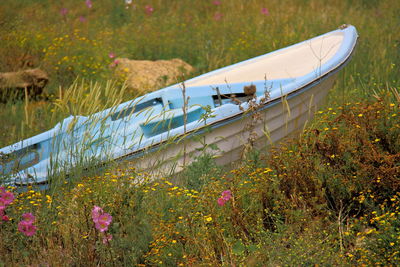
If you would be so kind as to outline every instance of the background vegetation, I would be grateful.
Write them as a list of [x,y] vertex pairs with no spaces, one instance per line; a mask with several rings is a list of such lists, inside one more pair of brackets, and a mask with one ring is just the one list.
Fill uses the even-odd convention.
[[[135,59],[162,59],[181,58],[196,67],[198,74],[290,45],[334,29],[344,23],[355,24],[360,35],[357,51],[351,62],[342,72],[324,110],[317,114],[315,121],[299,141],[288,142],[265,158],[255,151],[244,164],[230,172],[215,166],[210,156],[205,155],[182,175],[182,181],[171,181],[169,177],[153,183],[136,186],[138,180],[149,179],[148,175],[131,170],[83,178],[79,182],[67,185],[60,191],[39,192],[34,188],[18,196],[5,210],[7,218],[0,225],[0,265],[147,265],[233,265],[252,266],[275,265],[399,265],[400,242],[399,223],[400,122],[398,90],[400,73],[400,16],[400,2],[393,0],[333,0],[328,2],[313,0],[282,0],[278,1],[242,0],[216,1],[172,0],[134,1],[128,7],[123,0],[66,0],[62,1],[4,0],[0,3],[0,71],[5,72],[36,66],[46,70],[50,76],[46,99],[38,101],[11,101],[0,106],[0,147],[4,146],[46,130],[68,115],[89,113],[134,97],[136,93],[122,88],[123,78],[114,75],[113,56]],[[90,213],[95,204],[114,217],[107,231],[99,232]],[[37,230],[33,236],[25,236],[16,229],[23,213],[35,214]],[[216,202],[227,189],[232,196],[221,206]]]
[[[399,5],[398,1],[388,0],[377,1],[373,0],[334,0],[327,3],[320,1],[306,0],[262,1],[258,0],[242,1],[219,1],[169,0],[167,5],[164,1],[133,1],[127,9],[124,1],[92,0],[90,9],[84,0],[44,1],[19,0],[15,1],[4,0],[0,12],[0,53],[1,57],[0,72],[13,71],[29,67],[39,67],[49,72],[50,80],[46,93],[55,98],[60,98],[60,88],[67,89],[77,77],[102,83],[111,79],[118,79],[113,74],[111,53],[118,57],[125,57],[133,59],[168,59],[179,57],[198,69],[193,75],[199,74],[293,44],[337,28],[341,24],[348,23],[356,26],[361,37],[355,57],[343,73],[336,88],[332,92],[332,99],[337,102],[344,102],[355,97],[369,97],[372,91],[384,89],[398,85],[400,55],[399,50]],[[10,104],[2,109],[0,146],[7,145],[50,128],[69,113],[56,111],[55,101]],[[123,100],[131,99],[136,93],[127,91]]]

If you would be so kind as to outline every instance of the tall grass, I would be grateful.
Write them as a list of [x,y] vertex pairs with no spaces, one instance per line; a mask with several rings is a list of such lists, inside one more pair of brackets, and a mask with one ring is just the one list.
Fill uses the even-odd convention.
[[[172,179],[164,178],[151,182],[153,178],[145,173],[139,173],[133,169],[115,170],[87,177],[55,192],[38,192],[33,189],[21,194],[5,211],[11,220],[0,224],[0,262],[4,264],[71,265],[101,266],[124,265],[152,266],[229,265],[257,266],[270,265],[399,265],[399,252],[399,173],[398,160],[400,156],[399,130],[399,105],[394,103],[389,95],[379,95],[379,100],[350,104],[322,110],[317,123],[305,132],[300,140],[293,140],[272,151],[268,158],[256,157],[229,171],[223,171],[206,155],[200,158],[179,177]],[[113,220],[105,234],[97,230],[91,217],[91,210],[96,204],[112,215]],[[24,236],[15,229],[25,212],[31,212],[36,215],[37,232],[31,237]],[[103,241],[107,234],[113,235],[112,241]],[[222,203],[218,200],[225,194],[229,196]]]

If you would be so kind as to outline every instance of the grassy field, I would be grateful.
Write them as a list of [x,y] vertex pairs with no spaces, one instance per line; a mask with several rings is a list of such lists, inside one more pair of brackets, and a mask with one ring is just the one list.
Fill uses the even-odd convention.
[[47,100],[13,101],[1,104],[0,121],[0,148],[51,128],[58,122],[71,114],[89,114],[137,96],[138,92],[123,88],[123,78],[116,75],[109,54],[134,59],[163,59],[180,58],[197,68],[193,76],[281,48],[332,30],[345,23],[355,25],[360,35],[358,48],[350,64],[342,71],[326,105],[299,140],[294,140],[272,151],[268,158],[255,149],[238,168],[227,170],[215,165],[210,154],[200,158],[183,173],[181,180],[167,178],[137,186],[137,181],[151,179],[148,174],[130,170],[108,172],[83,178],[56,191],[38,191],[34,188],[17,196],[12,187],[0,190],[5,208],[0,219],[0,265],[65,266],[197,266],[370,265],[395,266],[400,264],[400,137],[399,105],[400,63],[400,2],[393,0],[283,0],[279,1],[243,0],[208,1],[181,0],[133,2],[127,6],[123,0],[66,0],[62,1],[4,0],[0,3],[0,72],[14,71],[29,67],[40,67],[49,73],[50,82],[46,89]]

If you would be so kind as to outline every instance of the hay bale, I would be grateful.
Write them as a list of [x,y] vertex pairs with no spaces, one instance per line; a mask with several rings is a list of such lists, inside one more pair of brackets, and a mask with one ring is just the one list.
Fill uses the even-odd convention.
[[0,102],[6,102],[11,98],[22,98],[25,94],[25,88],[27,88],[28,94],[31,98],[35,98],[41,94],[49,79],[47,73],[42,70],[36,68],[16,72],[12,72],[0,73]]
[[152,91],[181,80],[182,75],[186,75],[193,72],[194,68],[192,66],[180,59],[162,60],[153,61],[145,60],[132,60],[125,58],[119,58],[115,61],[118,62],[116,70],[117,75],[127,81],[127,87],[141,93]]

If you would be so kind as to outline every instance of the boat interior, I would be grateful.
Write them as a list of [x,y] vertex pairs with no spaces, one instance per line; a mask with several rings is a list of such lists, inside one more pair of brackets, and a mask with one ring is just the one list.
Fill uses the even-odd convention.
[[[140,101],[123,104],[110,116],[110,122],[115,123],[122,121],[130,125],[137,124],[146,138],[149,138],[169,130],[182,126],[185,122],[185,115],[187,124],[197,121],[209,110],[215,110],[220,107],[228,108],[230,106],[236,110],[238,105],[263,96],[268,95],[270,91],[277,90],[294,81],[292,79],[279,79],[271,81],[260,81],[253,83],[222,84],[215,86],[196,86],[185,88],[187,103],[185,114],[183,110],[184,100],[181,87],[168,88],[148,95]],[[246,88],[250,88],[246,92]]]

